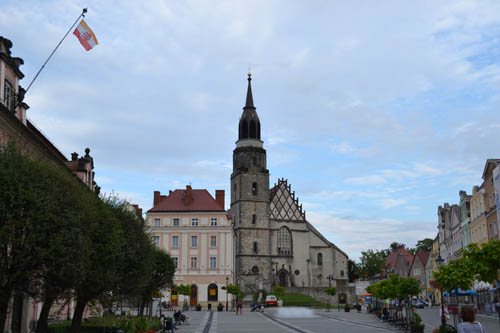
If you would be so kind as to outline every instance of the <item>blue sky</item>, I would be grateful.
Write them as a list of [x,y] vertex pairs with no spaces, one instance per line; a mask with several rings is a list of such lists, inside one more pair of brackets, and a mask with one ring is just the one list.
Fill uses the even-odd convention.
[[305,207],[308,220],[354,259],[366,248],[383,249],[395,240],[413,246],[417,240],[435,236],[438,204],[458,202],[458,191],[479,184],[486,158],[499,158],[500,126],[500,65],[500,2],[496,1],[166,1],[17,1],[5,0],[0,3],[0,34],[13,41],[13,55],[24,59],[22,86],[26,87],[50,52],[84,7],[89,8],[86,20],[98,38],[99,45],[87,53],[70,34],[27,95],[28,117],[67,155],[91,147],[98,184],[108,193],[113,191],[146,209],[151,208],[154,190],[165,192],[191,184],[194,188],[225,189],[227,193],[238,123],[246,93],[246,74],[251,63],[254,100],[261,122],[272,183],[285,176]]

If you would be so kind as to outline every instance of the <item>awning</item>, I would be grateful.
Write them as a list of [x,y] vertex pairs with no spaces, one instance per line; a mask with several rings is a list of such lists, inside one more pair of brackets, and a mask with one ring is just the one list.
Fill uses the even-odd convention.
[[[475,291],[471,290],[463,291],[459,288],[458,291],[458,296],[476,296],[479,294]],[[455,296],[456,294],[456,290],[453,290],[451,293],[452,296]],[[444,293],[444,296],[447,296],[446,293]]]

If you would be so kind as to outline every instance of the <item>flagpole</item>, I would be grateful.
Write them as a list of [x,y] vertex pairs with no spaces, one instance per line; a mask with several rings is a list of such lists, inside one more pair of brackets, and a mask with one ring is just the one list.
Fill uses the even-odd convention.
[[[85,17],[85,13],[87,12],[87,8],[83,8],[82,12],[78,17],[73,24],[69,29],[64,36],[60,41],[55,48],[51,53],[47,59],[43,64],[37,73],[28,86],[25,91],[25,95],[39,75],[40,73],[56,51],[73,28],[81,17]],[[18,104],[19,106],[19,101]],[[17,109],[17,104],[16,107]]]

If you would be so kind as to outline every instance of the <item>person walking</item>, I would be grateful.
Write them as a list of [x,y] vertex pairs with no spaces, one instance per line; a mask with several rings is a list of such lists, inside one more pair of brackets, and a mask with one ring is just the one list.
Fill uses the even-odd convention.
[[486,332],[483,326],[479,322],[475,321],[475,316],[474,309],[471,305],[466,305],[461,308],[460,312],[460,316],[463,322],[458,324],[458,333],[484,333]]

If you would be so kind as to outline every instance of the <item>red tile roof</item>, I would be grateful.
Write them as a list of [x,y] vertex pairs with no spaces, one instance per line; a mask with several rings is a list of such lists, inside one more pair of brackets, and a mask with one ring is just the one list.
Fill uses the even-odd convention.
[[430,255],[430,252],[421,251],[417,251],[416,253],[416,257],[417,255],[424,266],[425,266]]
[[397,257],[398,259],[399,254],[402,254],[408,262],[411,265],[413,261],[413,255],[407,251],[402,247],[400,247],[389,254],[386,259],[386,264],[392,268],[393,269],[394,269],[397,262]]
[[[224,208],[218,203],[206,189],[191,189],[189,185],[186,190],[180,190],[178,189],[168,194],[170,195],[160,195],[158,202],[147,212],[214,212],[216,211],[225,212]],[[191,196],[189,198],[189,192]]]

